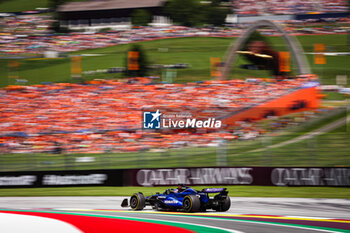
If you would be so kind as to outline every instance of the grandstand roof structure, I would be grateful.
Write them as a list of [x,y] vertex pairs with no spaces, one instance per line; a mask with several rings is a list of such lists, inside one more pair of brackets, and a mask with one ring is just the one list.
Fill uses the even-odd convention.
[[141,0],[143,1],[135,0],[102,0],[98,1],[94,1],[76,2],[71,2],[61,5],[58,10],[59,12],[90,11],[103,10],[126,9],[139,8],[158,7],[162,7],[165,2],[165,0]]

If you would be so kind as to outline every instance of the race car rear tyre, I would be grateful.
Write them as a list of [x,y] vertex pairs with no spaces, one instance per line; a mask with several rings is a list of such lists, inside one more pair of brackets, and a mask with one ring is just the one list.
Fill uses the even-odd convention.
[[141,193],[137,193],[133,194],[130,198],[130,207],[135,210],[140,210],[144,209],[145,205],[145,198],[143,194]]
[[225,198],[219,201],[219,205],[218,206],[213,209],[220,212],[224,212],[230,209],[231,203],[230,197],[228,196],[225,197]]
[[197,196],[193,195],[188,195],[184,197],[183,202],[183,210],[186,212],[196,212],[200,210],[201,205],[200,200]]

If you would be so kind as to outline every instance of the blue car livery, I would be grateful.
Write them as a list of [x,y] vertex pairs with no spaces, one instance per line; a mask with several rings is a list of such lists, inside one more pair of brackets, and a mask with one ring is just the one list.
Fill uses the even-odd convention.
[[[157,193],[153,195],[145,197],[142,193],[136,193],[131,196],[128,204],[128,199],[124,199],[122,203],[122,207],[126,207],[130,206],[133,210],[141,210],[145,208],[145,206],[150,206],[155,210],[178,211],[192,212],[205,211],[208,209],[212,209],[218,211],[226,211],[230,208],[231,202],[228,193],[225,188],[208,188],[198,191],[190,187],[184,186],[180,186],[176,189],[166,189],[164,193]],[[212,193],[217,193],[213,198],[208,195]]]

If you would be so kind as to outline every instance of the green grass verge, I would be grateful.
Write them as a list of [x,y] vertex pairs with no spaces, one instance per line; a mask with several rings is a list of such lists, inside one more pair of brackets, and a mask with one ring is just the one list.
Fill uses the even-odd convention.
[[[223,57],[229,46],[236,38],[217,38],[195,37],[193,38],[179,38],[139,42],[145,50],[150,61],[154,64],[163,64],[186,63],[191,64],[190,68],[178,70],[177,77],[175,82],[185,82],[211,79],[210,74],[210,57]],[[28,79],[28,84],[36,84],[42,82],[74,82],[70,76],[70,58],[59,58],[57,59],[46,59],[42,60],[32,59],[22,59],[20,69],[18,73],[21,79]],[[106,69],[112,67],[125,67],[126,52],[130,46],[126,44],[103,48],[86,50],[70,53],[75,55],[87,53],[91,53],[102,54],[102,56],[84,57],[82,65],[83,71],[102,69]],[[335,79],[336,75],[348,75],[350,71],[349,65],[350,61],[350,56],[327,56],[327,65],[313,65],[313,55],[307,55],[313,72],[319,75],[323,84],[335,84]],[[350,50],[347,44],[347,35],[316,35],[312,36],[298,36],[299,40],[306,52],[313,52],[313,43],[325,43],[327,47],[327,51],[338,51],[342,52]],[[270,77],[268,71],[256,71],[237,68],[239,65],[248,63],[241,56],[234,66],[234,70],[231,74],[229,78],[261,77]],[[0,86],[4,86],[15,83],[15,80],[7,78],[8,74],[7,65],[8,60],[0,59]],[[109,79],[122,78],[123,74],[99,74],[97,75],[85,75],[82,77],[86,80],[98,78],[104,78]],[[283,40],[278,37],[269,37],[269,39],[276,49],[280,51],[287,50]],[[151,75],[161,75],[161,71],[153,71]],[[160,48],[168,48],[168,52],[161,52]]]
[[[255,186],[209,186],[211,187],[225,187],[228,189],[230,197],[278,197],[301,198],[333,198],[350,199],[350,188],[334,187],[297,187]],[[164,191],[167,187],[68,187],[62,188],[36,188],[14,189],[0,189],[0,196],[4,197],[7,196],[129,196],[136,192],[143,192],[145,196]],[[203,188],[207,188],[208,186],[194,186],[195,189],[200,190]]]
[[326,95],[324,99],[324,100],[328,101],[337,100],[337,101],[344,100],[349,98],[349,96],[347,96],[341,93],[336,92],[332,92],[328,91],[329,92],[322,92],[322,94]]

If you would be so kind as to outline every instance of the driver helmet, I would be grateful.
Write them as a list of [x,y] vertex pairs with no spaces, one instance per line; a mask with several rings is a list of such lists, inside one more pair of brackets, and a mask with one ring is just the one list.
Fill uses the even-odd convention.
[[177,190],[180,192],[185,190],[186,189],[184,185],[182,184],[178,184]]

